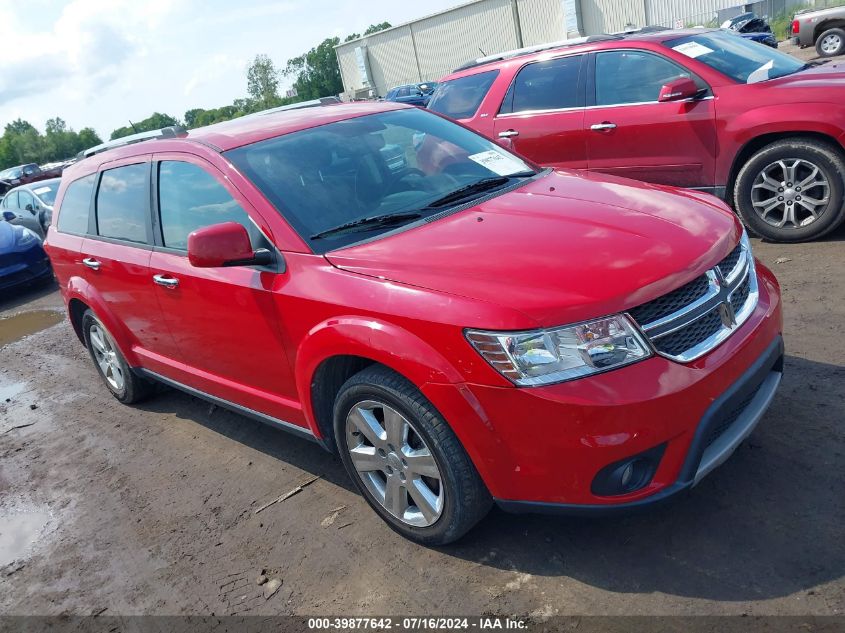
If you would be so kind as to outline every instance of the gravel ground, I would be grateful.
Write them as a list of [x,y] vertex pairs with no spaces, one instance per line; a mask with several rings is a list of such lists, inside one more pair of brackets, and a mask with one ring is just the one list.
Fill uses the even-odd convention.
[[[448,548],[428,549],[409,543],[388,530],[353,490],[339,462],[314,445],[169,389],[134,408],[119,405],[100,383],[91,362],[66,320],[0,348],[0,606],[1,614],[86,614],[106,609],[106,614],[341,614],[406,613],[631,614],[845,614],[845,549],[842,544],[845,504],[843,491],[845,372],[839,341],[845,333],[844,229],[823,242],[798,245],[755,244],[757,254],[781,279],[785,305],[786,373],[782,387],[760,427],[734,456],[679,503],[636,517],[590,520],[508,515],[496,510],[461,542]],[[0,316],[25,315],[0,321],[0,333],[44,326],[43,310],[61,309],[57,291],[45,290],[18,295],[0,304]],[[316,475],[320,477],[298,494],[255,515],[254,509]],[[262,573],[282,583],[269,599],[255,580]]]

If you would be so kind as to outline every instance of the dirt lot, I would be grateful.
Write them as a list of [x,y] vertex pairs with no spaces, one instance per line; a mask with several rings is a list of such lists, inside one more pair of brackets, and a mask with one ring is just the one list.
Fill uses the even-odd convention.
[[[777,272],[784,289],[788,357],[783,385],[763,423],[733,457],[676,505],[635,517],[595,520],[510,516],[496,510],[457,546],[429,550],[407,542],[386,528],[353,490],[339,463],[316,446],[168,389],[136,408],[119,405],[100,383],[91,362],[65,320],[0,348],[0,614],[93,613],[107,608],[106,614],[168,613],[353,614],[509,613],[520,614],[845,614],[844,481],[845,466],[845,368],[840,337],[845,336],[845,229],[825,241],[801,245],[755,244],[757,255]],[[0,337],[19,338],[23,326],[45,327],[51,315],[32,311],[61,309],[58,293],[49,289],[17,295],[0,303],[0,317],[25,314],[0,321]],[[295,496],[256,515],[254,509],[317,474],[320,478]],[[283,581],[280,590],[267,600],[254,580],[262,571]]]

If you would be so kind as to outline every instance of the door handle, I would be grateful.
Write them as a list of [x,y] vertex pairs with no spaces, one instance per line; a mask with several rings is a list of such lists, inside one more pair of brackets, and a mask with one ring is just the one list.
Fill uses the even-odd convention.
[[96,271],[101,267],[101,263],[97,260],[92,258],[84,258],[82,261],[83,264],[89,268]]
[[608,131],[616,129],[617,125],[615,123],[607,122],[601,122],[603,123],[595,124],[591,125],[591,130],[600,132],[604,131]]
[[162,274],[157,274],[152,277],[155,283],[169,289],[175,289],[179,284],[179,280],[175,278]]
[[515,137],[519,135],[519,132],[515,130],[511,129],[508,130],[504,131],[503,131],[498,134],[499,139],[500,138],[510,138]]

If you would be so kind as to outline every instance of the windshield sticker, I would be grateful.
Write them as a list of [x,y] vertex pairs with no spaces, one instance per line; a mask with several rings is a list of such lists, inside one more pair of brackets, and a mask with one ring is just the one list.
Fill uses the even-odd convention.
[[469,159],[486,168],[498,175],[505,176],[526,170],[525,166],[521,163],[494,150],[487,151],[468,156]]
[[713,52],[713,50],[697,42],[691,41],[679,45],[672,48],[672,49],[693,59]]
[[52,188],[44,186],[46,187],[42,187],[33,190],[33,193],[37,195],[41,195],[45,193],[50,193],[51,189]]
[[769,60],[768,62],[748,75],[747,83],[751,84],[763,81],[769,79],[769,71],[773,68],[774,60]]

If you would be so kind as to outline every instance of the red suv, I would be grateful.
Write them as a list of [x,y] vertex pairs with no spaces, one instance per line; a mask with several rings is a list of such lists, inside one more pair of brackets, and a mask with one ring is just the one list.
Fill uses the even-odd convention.
[[845,218],[843,175],[845,171],[845,75],[837,64],[811,65],[727,31],[693,29],[588,38],[577,43],[543,50],[526,49],[474,61],[442,80],[428,107],[456,119],[541,164],[619,175],[651,182],[704,190],[729,200],[750,229],[772,241],[798,241],[821,237],[836,228]]
[[[112,394],[126,404],[147,395],[156,380],[310,439],[337,453],[365,498],[391,527],[422,544],[446,543],[458,538],[483,517],[494,500],[508,510],[589,513],[629,508],[662,500],[690,487],[729,456],[755,426],[773,396],[782,372],[781,306],[776,279],[754,259],[741,225],[729,209],[711,196],[592,174],[541,169],[448,119],[401,103],[360,103],[252,116],[194,131],[170,130],[150,140],[96,153],[65,171],[47,244],[74,328]],[[381,150],[386,144],[402,147],[405,165],[392,169]]]

